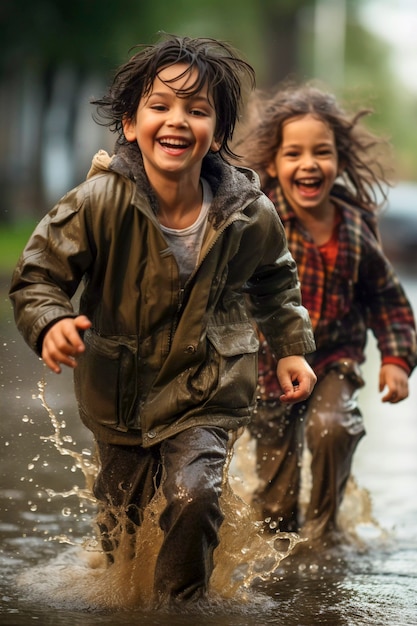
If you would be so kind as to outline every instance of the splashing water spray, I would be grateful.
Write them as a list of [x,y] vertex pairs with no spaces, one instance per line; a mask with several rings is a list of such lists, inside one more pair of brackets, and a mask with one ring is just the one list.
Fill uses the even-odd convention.
[[[132,524],[120,510],[114,511],[115,524],[108,536],[114,547],[111,563],[102,548],[98,530],[101,512],[97,513],[94,520],[96,528],[92,535],[77,542],[63,533],[48,539],[71,546],[47,564],[26,570],[19,578],[19,585],[25,586],[29,595],[48,604],[62,608],[98,610],[147,608],[151,607],[154,568],[163,536],[158,522],[164,503],[163,491],[159,490],[145,511],[142,524],[132,532]],[[259,520],[253,507],[238,494],[243,482],[229,474],[234,452],[232,445],[225,468],[221,505],[225,517],[219,533],[220,543],[214,554],[215,567],[210,582],[209,603],[238,602],[243,606],[254,602],[256,594],[252,589],[253,583],[270,580],[282,560],[290,554],[296,544],[303,540],[296,533],[272,532],[264,533],[265,522]],[[48,415],[53,428],[53,433],[40,439],[51,442],[60,455],[68,455],[74,459],[76,468],[80,469],[85,479],[85,488],[75,486],[66,491],[45,490],[49,499],[75,497],[92,508],[98,505],[92,491],[98,468],[91,451],[78,452],[67,447],[62,432],[62,425],[45,398],[46,381],[42,380],[38,385],[38,398]],[[68,507],[63,508],[62,515],[66,516]]]

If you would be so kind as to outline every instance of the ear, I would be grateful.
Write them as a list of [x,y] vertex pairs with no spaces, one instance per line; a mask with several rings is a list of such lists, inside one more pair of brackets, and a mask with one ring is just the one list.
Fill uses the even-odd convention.
[[220,148],[221,150],[221,144],[223,143],[219,140],[215,140],[217,139],[213,138],[210,148],[211,151],[214,152],[219,152]]
[[136,141],[137,137],[136,136],[136,123],[134,119],[123,118],[122,124],[123,128],[124,135],[126,139],[128,142],[132,142]]
[[266,173],[272,178],[278,178],[277,172],[276,165],[274,161],[272,161],[266,168]]

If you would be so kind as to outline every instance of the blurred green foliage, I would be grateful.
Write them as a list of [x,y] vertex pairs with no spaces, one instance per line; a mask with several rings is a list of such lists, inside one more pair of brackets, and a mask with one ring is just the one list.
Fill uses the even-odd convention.
[[[35,73],[40,76],[47,103],[51,81],[61,67],[72,66],[80,76],[93,74],[108,82],[114,69],[127,59],[133,45],[153,43],[160,31],[183,35],[212,37],[227,40],[239,49],[256,70],[258,87],[270,87],[289,77],[299,80],[319,79],[351,108],[368,107],[375,111],[366,121],[371,129],[388,137],[393,145],[397,178],[417,180],[417,96],[400,83],[390,68],[388,44],[372,35],[360,22],[358,10],[366,0],[207,0],[200,2],[193,0],[121,0],[115,2],[101,2],[93,0],[3,0],[0,4],[0,34],[2,41],[2,54],[0,58],[0,88],[15,85],[19,78],[24,82],[26,74]],[[0,187],[4,214],[11,216],[10,222],[24,212],[15,210],[19,200],[9,192],[17,169],[6,160],[8,147],[1,131],[0,142],[4,173],[0,172]],[[317,10],[336,10],[337,6],[343,18],[343,31],[338,40],[336,24],[329,21],[326,29],[320,36],[317,29]],[[34,205],[43,206],[41,182],[31,180],[32,190],[24,195],[25,203],[31,192]],[[8,93],[0,92],[0,106],[7,101]],[[29,185],[23,171],[17,185],[23,180],[27,191]],[[325,58],[322,68],[318,60],[320,49]],[[40,163],[39,150],[33,162]],[[6,255],[2,240],[0,255]],[[9,124],[8,120],[0,119],[0,123]]]
[[24,221],[8,226],[0,224],[0,278],[11,274],[26,243],[36,224],[35,221]]
[[[2,40],[2,54],[0,58],[0,73],[12,74],[28,65],[44,72],[69,62],[82,71],[100,72],[104,77],[126,59],[132,46],[152,42],[160,30],[182,35],[214,37],[228,40],[238,48],[255,67],[260,87],[271,86],[290,75],[302,80],[316,77],[317,69],[314,65],[315,49],[315,8],[327,5],[323,0],[206,0],[200,3],[193,0],[119,0],[113,3],[93,0],[2,0],[0,7],[0,33]],[[376,115],[370,122],[373,127],[391,136],[399,157],[400,176],[416,178],[417,160],[414,147],[417,139],[416,96],[407,92],[388,71],[388,47],[363,28],[358,22],[358,9],[365,0],[326,0],[330,10],[337,4],[345,15],[345,42],[341,42],[344,62],[343,74],[337,84],[327,86],[353,102],[361,98],[375,109]]]

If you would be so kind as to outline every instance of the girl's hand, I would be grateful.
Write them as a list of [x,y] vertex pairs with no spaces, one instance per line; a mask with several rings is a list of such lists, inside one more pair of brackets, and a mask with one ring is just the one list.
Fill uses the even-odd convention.
[[282,358],[278,361],[277,368],[277,378],[283,394],[280,397],[280,401],[286,403],[294,403],[302,401],[309,397],[317,380],[316,375],[303,356],[297,355]]
[[408,397],[409,393],[408,378],[407,372],[400,366],[393,364],[385,364],[381,366],[379,377],[379,391],[382,392],[386,389],[386,393],[382,398],[382,402],[397,403]]
[[46,333],[43,340],[42,349],[42,358],[46,365],[54,372],[58,374],[61,372],[61,365],[66,365],[72,368],[76,368],[76,356],[84,351],[85,347],[78,331],[87,329],[92,326],[90,321],[86,316],[82,315],[75,318],[63,318],[56,322]]

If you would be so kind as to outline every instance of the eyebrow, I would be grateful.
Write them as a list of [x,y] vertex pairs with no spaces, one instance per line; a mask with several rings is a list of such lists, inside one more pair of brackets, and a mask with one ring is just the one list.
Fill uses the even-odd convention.
[[[290,143],[285,143],[285,140],[282,144],[282,147],[289,148],[298,148],[303,145],[305,145],[301,142],[297,143],[294,142]],[[316,148],[321,147],[325,147],[334,146],[334,143],[330,140],[326,141],[323,141],[319,143],[312,146]]]
[[[149,95],[149,97],[153,96],[162,97],[172,93],[177,94],[179,90],[175,90],[175,89],[168,86],[170,91],[152,91]],[[193,94],[189,96],[190,98],[200,100],[209,101],[209,100],[208,96],[200,95],[198,92],[197,94]],[[185,91],[184,96],[187,97],[187,93]]]

